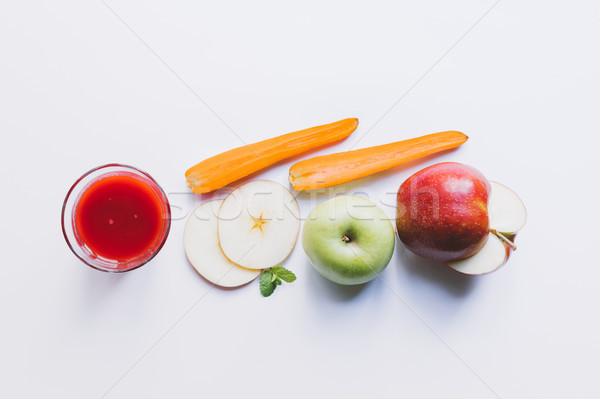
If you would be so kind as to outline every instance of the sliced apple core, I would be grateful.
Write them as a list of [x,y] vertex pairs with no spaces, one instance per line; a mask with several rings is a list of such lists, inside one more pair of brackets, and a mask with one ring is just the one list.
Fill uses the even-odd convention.
[[492,272],[502,266],[508,259],[510,251],[509,247],[498,237],[494,233],[489,233],[488,240],[482,249],[474,255],[466,259],[453,262],[448,262],[447,265],[459,272],[471,275],[478,275]]
[[265,180],[255,180],[242,185],[232,192],[222,203],[218,216],[218,235],[220,247],[227,258],[240,266],[250,269],[263,269],[277,266],[287,258],[295,245],[300,227],[300,210],[295,198],[285,187],[278,183]]
[[184,248],[189,261],[199,274],[211,283],[224,287],[236,287],[249,283],[260,274],[260,270],[252,270],[243,268],[230,261],[222,252],[218,242],[217,228],[218,220],[217,215],[223,200],[216,200],[206,202],[197,207],[188,219],[184,231]]
[[490,181],[491,193],[488,203],[488,211],[490,223],[490,227],[501,233],[507,235],[511,235],[519,231],[525,225],[527,217],[527,213],[524,204],[517,194],[504,185],[494,181]]

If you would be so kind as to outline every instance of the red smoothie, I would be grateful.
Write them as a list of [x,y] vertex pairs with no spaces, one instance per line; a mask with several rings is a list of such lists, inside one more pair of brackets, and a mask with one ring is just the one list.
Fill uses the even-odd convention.
[[91,183],[82,193],[73,210],[73,228],[80,245],[84,246],[95,256],[120,262],[126,262],[147,254],[154,246],[160,238],[163,221],[163,206],[161,197],[150,181],[126,172],[115,175],[111,174],[99,178]]

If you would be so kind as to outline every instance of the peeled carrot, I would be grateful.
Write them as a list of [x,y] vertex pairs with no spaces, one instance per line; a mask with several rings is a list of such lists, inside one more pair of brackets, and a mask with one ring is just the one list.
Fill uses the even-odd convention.
[[351,151],[315,157],[301,161],[291,166],[289,173],[289,180],[293,188],[298,191],[308,190],[327,187],[351,181],[406,163],[434,153],[459,146],[467,141],[468,137],[463,133],[456,131],[447,131],[427,135],[416,138],[378,146]]
[[287,134],[230,150],[207,159],[188,169],[185,174],[188,185],[194,193],[206,193],[223,187],[230,183],[253,173],[277,162],[318,147],[338,141],[347,137],[355,130],[358,124],[358,118],[348,118],[340,121]]

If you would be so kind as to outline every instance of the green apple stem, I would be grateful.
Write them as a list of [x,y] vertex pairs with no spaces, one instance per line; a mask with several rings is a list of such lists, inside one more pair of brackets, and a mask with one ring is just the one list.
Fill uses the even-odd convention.
[[508,245],[510,246],[513,251],[515,251],[517,250],[517,246],[510,240],[507,237],[500,233],[495,229],[490,229],[490,232],[494,234]]
[[347,242],[351,241],[350,240],[350,238],[345,235],[343,236],[342,237],[342,241]]

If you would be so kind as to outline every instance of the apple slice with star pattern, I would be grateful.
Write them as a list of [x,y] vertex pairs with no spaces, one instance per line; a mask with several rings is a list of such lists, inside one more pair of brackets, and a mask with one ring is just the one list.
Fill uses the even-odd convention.
[[218,238],[221,249],[227,258],[238,265],[248,269],[266,269],[279,265],[288,257],[295,245],[300,227],[300,211],[297,201],[290,191],[278,183],[266,180],[255,180],[244,184],[233,191],[225,198],[219,210],[218,219]]

